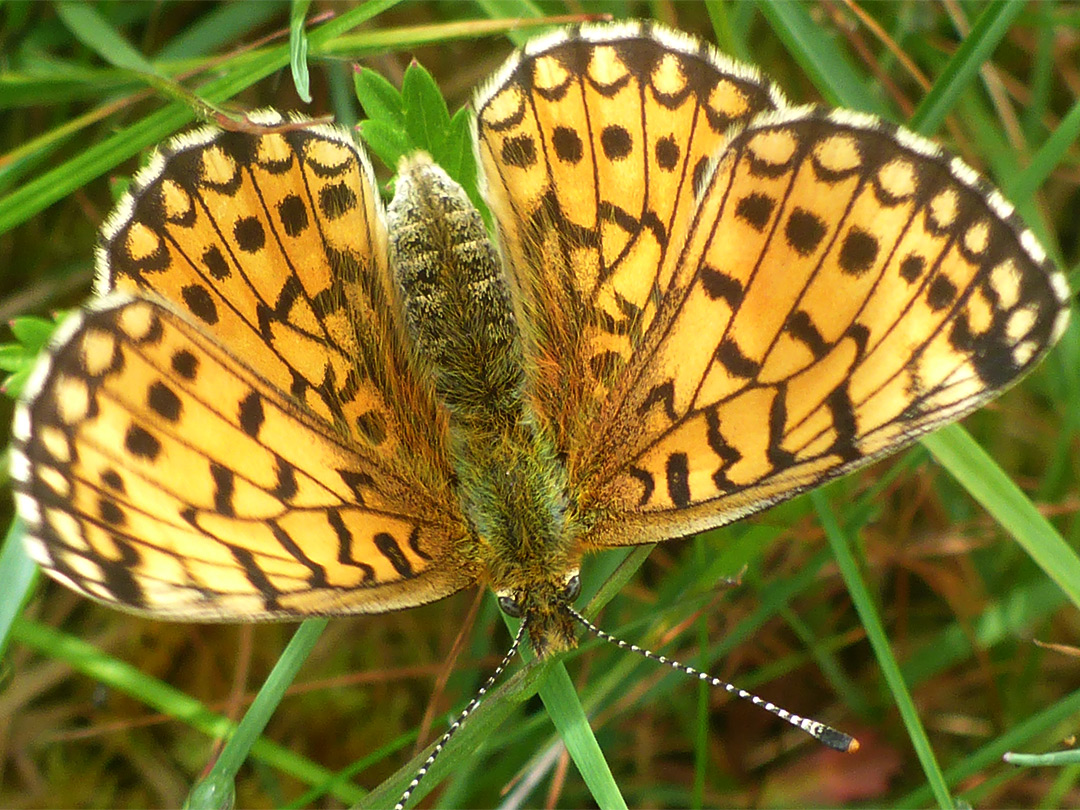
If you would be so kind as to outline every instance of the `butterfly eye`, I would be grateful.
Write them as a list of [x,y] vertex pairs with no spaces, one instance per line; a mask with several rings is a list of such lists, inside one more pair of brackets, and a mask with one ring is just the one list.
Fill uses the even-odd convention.
[[501,610],[507,615],[513,618],[520,618],[523,614],[523,609],[521,604],[518,600],[515,595],[509,594],[503,594],[498,596],[498,603]]
[[578,574],[574,572],[567,580],[564,586],[562,597],[569,603],[574,602],[580,594],[581,588],[581,582]]

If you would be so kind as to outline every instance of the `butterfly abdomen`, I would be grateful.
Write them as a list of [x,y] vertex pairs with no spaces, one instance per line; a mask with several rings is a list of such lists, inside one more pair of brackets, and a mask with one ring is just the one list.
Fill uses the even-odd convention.
[[487,423],[504,419],[520,408],[523,375],[519,330],[514,319],[509,291],[496,249],[488,235],[482,219],[462,188],[421,152],[401,161],[395,195],[388,209],[391,262],[402,290],[408,331],[418,360],[434,370],[436,390],[457,423]]

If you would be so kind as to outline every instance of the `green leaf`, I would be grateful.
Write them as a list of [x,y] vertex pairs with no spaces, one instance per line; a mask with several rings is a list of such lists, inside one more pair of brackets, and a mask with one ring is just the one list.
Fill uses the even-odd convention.
[[475,179],[475,166],[470,163],[466,157],[472,153],[468,113],[464,107],[457,111],[447,124],[444,138],[438,153],[432,156],[446,172],[464,185],[463,174],[471,169],[473,179]]
[[414,61],[405,72],[402,88],[402,95],[405,107],[405,127],[413,147],[427,151],[438,161],[438,156],[449,133],[450,118],[447,106],[434,80],[426,70]]
[[376,155],[383,164],[395,169],[401,157],[413,151],[405,131],[388,122],[377,120],[366,120],[359,123],[360,135],[372,153]]
[[26,350],[19,344],[0,344],[0,370],[12,372],[21,369],[26,361]]
[[372,153],[388,168],[395,169],[401,158],[418,150],[426,151],[447,174],[462,186],[490,229],[492,220],[478,187],[476,162],[472,146],[471,112],[463,107],[451,117],[437,85],[426,69],[414,61],[406,71],[401,92],[382,76],[370,70],[362,69],[355,74],[354,83],[358,100],[369,118],[359,124],[361,137]]
[[18,342],[12,343],[0,344],[0,370],[11,372],[0,387],[0,391],[13,398],[19,396],[36,363],[38,356],[45,347],[54,333],[57,326],[72,313],[68,310],[56,314],[55,321],[34,316],[26,316],[15,318],[8,324]]
[[473,204],[480,212],[489,230],[493,228],[493,221],[484,199],[479,190],[476,156],[473,147],[471,119],[471,111],[464,107],[455,113],[450,123],[448,136],[443,146],[443,151],[438,160],[451,177],[461,184]]
[[354,75],[354,84],[356,96],[369,120],[377,120],[397,126],[404,132],[405,124],[404,101],[401,94],[391,82],[375,71],[362,67]]
[[10,324],[10,329],[21,345],[28,351],[35,354],[44,348],[56,327],[65,316],[59,316],[54,320],[33,316],[15,317]]

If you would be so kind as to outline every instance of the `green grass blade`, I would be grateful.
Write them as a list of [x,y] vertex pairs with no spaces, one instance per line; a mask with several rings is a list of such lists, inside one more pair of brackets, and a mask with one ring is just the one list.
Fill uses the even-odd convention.
[[290,32],[289,41],[290,65],[293,81],[298,95],[305,104],[310,104],[312,100],[310,92],[310,79],[307,62],[308,48],[308,42],[305,27],[305,19],[311,0],[294,0],[291,7],[290,18]]
[[[447,743],[442,753],[431,766],[427,774],[414,791],[410,799],[410,806],[414,806],[446,777],[462,758],[472,756],[494,735],[496,731],[526,700],[535,695],[554,662],[543,663],[534,661],[499,687],[491,691]],[[375,809],[393,806],[429,755],[434,746],[433,742],[366,796],[358,807]]]
[[[476,0],[477,7],[491,19],[522,18],[520,19],[541,18],[545,16],[543,11],[539,5],[531,0]],[[508,30],[506,36],[516,47],[523,44],[532,36],[539,32],[535,30],[517,30],[513,28]]]
[[25,602],[32,592],[36,579],[38,568],[34,561],[28,555],[22,541],[23,532],[21,524],[13,519],[0,548],[0,593],[3,597],[0,601],[0,657],[6,652],[14,624],[21,613]]
[[551,673],[540,688],[539,693],[549,715],[593,798],[601,810],[625,810],[627,806],[594,735],[577,693],[564,665],[560,661],[553,668]]
[[731,4],[718,0],[705,0],[704,5],[713,28],[716,45],[723,52],[746,62],[750,62],[750,56],[742,46],[741,41],[736,37],[731,20]]
[[[130,665],[109,656],[82,640],[36,622],[19,619],[14,623],[11,638],[51,658],[65,662],[83,674],[132,697],[157,711],[174,718],[212,738],[219,738],[235,733],[236,724],[206,708],[201,702]],[[261,739],[252,744],[250,757],[309,784],[333,781],[334,776],[332,772],[282,747]],[[353,786],[336,783],[332,794],[342,801],[356,803],[364,793]]]
[[1080,558],[1016,485],[969,435],[956,425],[951,425],[922,438],[922,442],[948,471],[1014,538],[1025,551],[1065,593],[1075,606],[1080,607]]
[[950,808],[954,806],[946,781],[930,745],[916,707],[902,676],[883,623],[849,546],[823,493],[816,489],[810,495],[832,551],[888,686],[896,704],[939,807]]
[[[956,785],[976,777],[985,769],[1000,764],[1003,755],[1008,751],[1021,746],[1033,744],[1041,748],[1058,743],[1061,730],[1075,728],[1075,719],[1080,710],[1080,689],[1066,696],[1051,706],[1022,722],[963,759],[959,764],[946,771],[945,777],[949,784]],[[923,787],[899,799],[893,806],[897,808],[924,808],[932,799],[930,788]]]
[[55,3],[53,7],[70,32],[81,42],[96,53],[104,61],[115,66],[142,73],[155,74],[157,69],[137,50],[90,4],[69,1]]
[[930,135],[936,132],[952,109],[957,99],[978,75],[980,69],[1008,31],[1012,23],[1025,7],[1025,0],[1008,0],[989,4],[974,25],[972,29],[909,120],[908,127],[921,134]]
[[203,15],[164,44],[155,56],[155,62],[159,64],[204,56],[213,53],[217,48],[230,46],[238,42],[242,42],[279,15],[289,4],[275,0],[261,0],[255,3],[229,3],[211,8]]
[[[47,172],[0,199],[0,234],[10,230],[91,180],[105,174],[123,161],[158,143],[195,119],[196,113],[188,105],[175,102],[149,115],[108,139],[88,147],[85,151],[53,170]],[[195,92],[206,101],[213,104],[227,100],[242,90],[288,64],[289,54],[287,44],[233,58],[224,75],[206,82]],[[336,37],[396,4],[400,0],[373,0],[322,25],[308,36],[311,53],[317,53]]]
[[205,797],[226,795],[232,788],[236,775],[260,737],[271,717],[328,623],[326,618],[305,620],[299,627],[261,687],[255,699],[227,741],[210,772],[192,788],[188,805],[201,806],[208,804]]
[[759,3],[758,8],[799,65],[830,104],[837,106],[844,106],[880,115],[888,114],[885,106],[869,91],[867,81],[819,24],[813,20],[806,5],[800,2]]
[[1034,195],[1054,170],[1066,159],[1068,151],[1080,140],[1080,100],[1078,100],[1062,119],[1060,123],[1034,155],[1026,169],[1011,177],[1003,177],[1005,194],[1011,199],[1027,199]]

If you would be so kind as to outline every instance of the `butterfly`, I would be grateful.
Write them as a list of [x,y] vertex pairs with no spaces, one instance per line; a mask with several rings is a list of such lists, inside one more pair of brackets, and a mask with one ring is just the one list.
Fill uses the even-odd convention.
[[393,200],[384,210],[367,156],[347,131],[265,111],[251,117],[265,132],[228,132],[210,125],[173,138],[155,153],[101,230],[95,300],[61,326],[26,386],[13,420],[12,476],[29,552],[49,575],[91,598],[145,615],[191,621],[252,621],[388,611],[428,603],[477,584],[493,590],[503,611],[522,618],[534,651],[545,657],[575,646],[580,565],[587,552],[682,537],[738,520],[875,460],[982,405],[1034,367],[1064,332],[1069,287],[1007,201],[967,166],[920,137],[865,114],[790,105],[770,80],[695,40],[651,23],[576,26],[531,41],[477,92],[474,140],[496,239],[459,185],[422,153],[401,162]]

